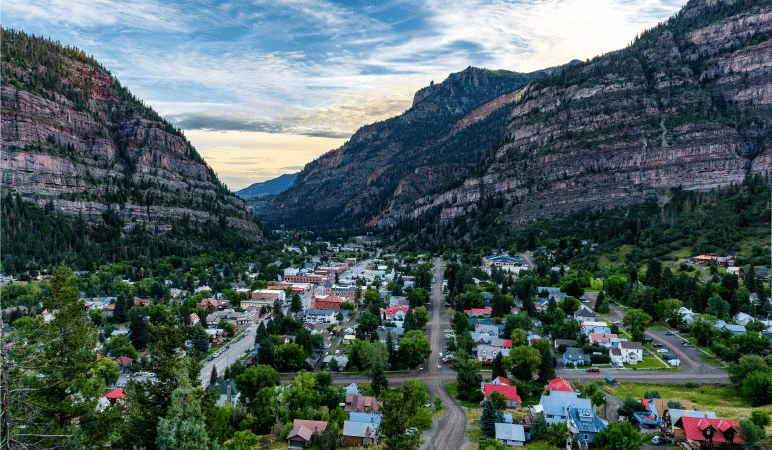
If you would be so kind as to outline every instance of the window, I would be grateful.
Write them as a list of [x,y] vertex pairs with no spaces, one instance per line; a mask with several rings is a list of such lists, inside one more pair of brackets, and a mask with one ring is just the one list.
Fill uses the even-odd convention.
[[585,440],[588,440],[589,439],[589,435],[587,434],[585,434],[584,437]]

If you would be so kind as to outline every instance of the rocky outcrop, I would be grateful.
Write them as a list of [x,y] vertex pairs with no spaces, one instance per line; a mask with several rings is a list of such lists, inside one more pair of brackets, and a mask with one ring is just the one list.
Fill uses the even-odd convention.
[[[229,192],[181,133],[132,96],[105,70],[94,61],[50,43],[18,33],[4,30],[3,64],[3,84],[0,88],[3,145],[1,182],[4,191],[17,193],[41,206],[49,204],[56,210],[98,223],[107,209],[118,212],[128,230],[138,225],[161,234],[186,215],[193,221],[226,223],[234,228],[257,235],[258,227],[245,203]],[[15,45],[40,46],[37,57],[50,62],[54,69],[14,54]]]
[[[366,193],[355,197],[358,223],[392,225],[406,219],[431,216],[443,221],[468,214],[486,199],[497,198],[511,211],[503,220],[516,225],[538,217],[581,209],[623,205],[678,188],[700,192],[743,182],[748,175],[772,173],[772,5],[764,1],[692,0],[678,15],[640,36],[630,47],[581,63],[574,63],[532,82],[522,91],[513,90],[459,117],[423,151],[447,156],[434,159],[424,154],[392,184],[396,187],[377,203],[367,203],[374,181],[386,174],[394,174],[395,157],[361,154],[351,163],[351,147],[344,146],[309,165],[297,179],[295,192],[311,193],[331,182],[339,182],[350,164],[370,169],[359,177],[344,181],[347,191]],[[414,108],[453,92],[437,84],[418,92],[415,97]],[[333,195],[324,200],[326,210],[348,212],[352,200]],[[279,220],[287,217],[287,198],[272,203],[272,215]],[[398,146],[398,141],[384,132],[380,147]],[[458,146],[472,151],[448,152],[448,146]],[[347,215],[329,216],[336,224]],[[369,126],[368,135],[385,127]]]

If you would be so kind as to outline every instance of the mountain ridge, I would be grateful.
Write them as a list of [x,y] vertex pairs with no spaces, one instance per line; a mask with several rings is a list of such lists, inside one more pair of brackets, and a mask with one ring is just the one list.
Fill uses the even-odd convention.
[[[701,191],[741,183],[748,176],[772,172],[772,68],[772,7],[764,1],[692,0],[673,18],[643,33],[628,47],[533,78],[528,85],[499,94],[512,96],[513,101],[491,106],[485,118],[472,124],[476,133],[450,139],[453,127],[443,127],[429,144],[408,149],[394,125],[409,120],[422,111],[441,111],[446,100],[440,97],[442,83],[417,91],[412,109],[405,115],[361,128],[347,145],[325,154],[302,171],[292,189],[275,198],[268,216],[272,222],[312,226],[318,221],[329,226],[394,225],[404,220],[423,219],[446,222],[463,218],[490,198],[501,205],[506,214],[497,220],[519,225],[537,218],[585,208],[613,207],[641,201],[652,194],[667,202],[667,192],[674,188]],[[299,200],[319,206],[312,215],[299,209]],[[478,105],[459,112],[452,123],[461,123]],[[378,146],[350,144],[379,137]],[[469,81],[463,94],[471,96],[478,85]],[[458,94],[450,82],[442,95]],[[464,147],[468,151],[448,151],[450,144]],[[406,154],[414,156],[414,163],[405,165]],[[464,71],[448,79],[464,78]],[[389,183],[375,183],[390,175]],[[348,180],[353,174],[358,182]]]
[[114,224],[120,223],[120,233],[148,233],[161,236],[177,228],[204,230],[215,223],[223,234],[238,233],[258,241],[262,234],[260,226],[244,202],[229,191],[181,132],[134,96],[100,64],[80,50],[12,30],[2,29],[1,87],[3,152],[0,185],[4,191],[3,200],[10,199],[9,194],[53,213],[61,213],[83,220],[95,230],[104,225],[106,214]]

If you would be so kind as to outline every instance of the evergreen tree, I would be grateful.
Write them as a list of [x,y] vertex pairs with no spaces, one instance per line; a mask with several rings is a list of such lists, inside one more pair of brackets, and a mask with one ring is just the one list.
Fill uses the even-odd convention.
[[302,300],[299,294],[295,293],[293,293],[290,307],[290,311],[294,313],[296,313],[302,311],[303,307]]
[[261,364],[273,367],[275,367],[275,355],[276,349],[274,345],[269,338],[265,338],[259,343],[258,356],[258,364]]
[[417,323],[412,309],[408,308],[403,324],[404,331],[406,335],[410,331],[417,329]]
[[197,353],[203,354],[208,353],[210,347],[209,343],[209,339],[205,331],[201,325],[197,324],[195,328],[191,339],[193,348]]
[[531,439],[535,441],[542,438],[547,436],[548,431],[548,427],[543,412],[539,412],[533,422],[531,428]]
[[130,328],[129,335],[132,345],[138,350],[144,350],[150,342],[150,334],[148,328],[148,320],[144,308],[133,307],[129,312]]
[[212,448],[217,448],[216,444],[211,446],[207,430],[198,390],[192,385],[188,375],[187,364],[183,363],[183,367],[177,372],[177,386],[171,394],[171,404],[165,417],[160,418],[157,427],[157,445],[160,450],[206,450]]
[[218,376],[217,371],[215,366],[213,365],[211,373],[209,382],[210,386],[214,386],[216,383]]
[[123,323],[127,321],[127,294],[122,292],[118,295],[116,299],[115,306],[112,316],[112,321],[115,323]]
[[542,361],[541,365],[539,369],[539,380],[545,383],[554,378],[555,378],[556,374],[555,367],[556,363],[556,359],[552,352],[551,348],[548,346],[542,346],[540,350],[541,350]]
[[389,383],[387,378],[386,378],[382,364],[376,364],[374,368],[373,368],[371,385],[376,396],[380,396],[381,392],[384,392],[389,389]]
[[486,399],[484,406],[481,418],[481,430],[487,435],[491,436],[495,435],[495,425],[497,421],[500,418],[499,413],[496,409],[492,401]]
[[749,271],[745,274],[744,281],[745,286],[750,293],[755,293],[757,288],[755,270],[754,265],[751,264],[748,270]]
[[492,368],[491,379],[494,380],[500,376],[505,378],[507,377],[507,373],[503,366],[503,357],[502,353],[498,353],[494,359],[492,363]]
[[257,329],[255,337],[255,342],[253,342],[257,345],[264,339],[268,338],[268,333],[266,328],[263,322],[261,321]]

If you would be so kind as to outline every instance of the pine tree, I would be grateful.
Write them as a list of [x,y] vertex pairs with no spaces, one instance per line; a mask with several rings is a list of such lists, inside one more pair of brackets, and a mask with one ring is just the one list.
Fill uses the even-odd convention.
[[546,436],[548,432],[548,427],[544,415],[541,411],[536,417],[533,422],[531,428],[531,439],[536,440],[540,439]]
[[481,418],[481,430],[487,435],[491,436],[495,435],[495,426],[496,422],[499,417],[499,414],[494,405],[492,401],[486,400],[484,406]]
[[382,364],[376,364],[373,369],[371,385],[377,397],[378,396],[389,388],[389,383],[387,378],[386,378]]
[[209,382],[210,386],[214,386],[216,383],[218,376],[217,371],[215,366],[213,365],[210,377],[210,381]]
[[166,416],[159,419],[157,427],[157,445],[160,450],[206,450],[214,447],[210,443],[210,439],[207,433],[206,424],[199,397],[198,390],[192,385],[188,375],[187,364],[183,363],[183,367],[177,372],[177,386],[171,394],[171,404]]
[[203,328],[200,324],[196,326],[191,339],[194,350],[201,354],[208,353],[209,349],[209,340],[207,334]]
[[150,336],[147,323],[147,317],[143,308],[134,307],[129,311],[130,329],[129,335],[132,345],[138,350],[144,350],[150,342]]
[[403,323],[403,328],[406,335],[410,331],[417,329],[417,325],[415,317],[411,308],[408,308],[408,310]]
[[301,311],[303,308],[302,300],[300,296],[296,293],[293,293],[290,307],[290,311],[294,313]]
[[117,297],[115,304],[114,310],[112,316],[112,321],[115,323],[123,323],[127,321],[127,294],[121,292]]
[[268,333],[266,328],[263,322],[261,321],[257,329],[254,342],[256,346],[257,345],[264,339],[268,338]]
[[492,363],[492,368],[491,379],[494,380],[500,376],[507,378],[507,373],[503,366],[503,356],[500,352],[494,359]]

